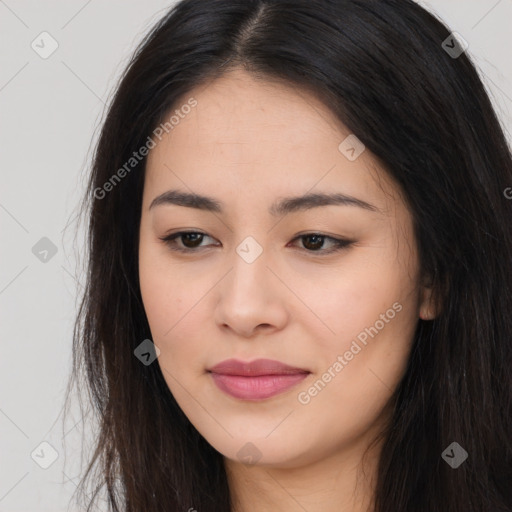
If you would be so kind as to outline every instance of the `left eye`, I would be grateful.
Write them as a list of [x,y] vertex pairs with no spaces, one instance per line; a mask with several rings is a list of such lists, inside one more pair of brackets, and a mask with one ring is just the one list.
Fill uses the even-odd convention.
[[[305,248],[306,252],[326,254],[341,250],[355,243],[349,240],[340,239],[317,233],[306,233],[298,236],[291,241],[302,240]],[[200,252],[196,249],[203,249],[207,246],[200,246],[205,237],[212,238],[201,232],[178,232],[167,236],[160,238],[171,250],[176,251],[189,253],[196,252]],[[323,247],[326,240],[331,241],[331,248],[327,249]],[[182,246],[180,247],[176,242],[181,239]]]
[[[302,239],[307,252],[320,252],[324,254],[335,252],[350,246],[353,242],[349,240],[340,239],[317,233],[308,233],[296,237],[293,241]],[[331,241],[331,248],[325,250],[323,247],[326,240]],[[304,240],[308,241],[305,244]]]

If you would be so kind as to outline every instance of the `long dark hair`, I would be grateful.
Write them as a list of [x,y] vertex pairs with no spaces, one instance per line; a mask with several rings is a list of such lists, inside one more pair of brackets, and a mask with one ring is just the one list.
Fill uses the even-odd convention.
[[[413,216],[422,272],[431,279],[442,310],[433,321],[419,320],[406,373],[395,392],[392,420],[385,432],[375,493],[375,512],[512,512],[512,202],[503,191],[512,186],[512,157],[505,135],[479,77],[467,54],[443,23],[411,0],[183,0],[170,9],[142,41],[121,78],[104,119],[82,208],[87,210],[87,281],[74,332],[72,384],[84,381],[100,422],[97,440],[81,485],[95,478],[95,492],[105,488],[110,510],[131,512],[170,511],[229,512],[232,506],[222,455],[206,442],[178,407],[157,364],[145,366],[134,356],[134,349],[151,334],[142,303],[138,278],[138,236],[146,158],[127,170],[126,163],[193,87],[205,84],[237,66],[262,79],[280,80],[316,94],[368,148],[401,188]],[[469,456],[456,470],[441,455],[456,441]],[[122,180],[112,177],[125,164]]]

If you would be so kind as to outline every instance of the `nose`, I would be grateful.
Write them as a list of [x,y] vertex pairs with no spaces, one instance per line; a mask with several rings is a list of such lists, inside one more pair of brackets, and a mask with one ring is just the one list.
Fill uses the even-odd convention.
[[264,250],[261,255],[254,261],[250,263],[246,261],[235,252],[232,259],[232,269],[220,283],[217,289],[218,297],[215,314],[215,321],[222,329],[231,331],[241,337],[250,338],[264,332],[269,334],[283,328],[288,321],[289,311],[286,306],[287,292],[290,293],[277,276],[275,269],[271,268],[272,264],[268,259]]

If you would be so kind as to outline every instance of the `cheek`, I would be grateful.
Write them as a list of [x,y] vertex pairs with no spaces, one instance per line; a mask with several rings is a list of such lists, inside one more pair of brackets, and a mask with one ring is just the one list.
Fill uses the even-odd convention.
[[[406,269],[381,257],[371,261],[367,259],[349,264],[338,272],[327,274],[320,280],[316,280],[317,288],[311,287],[311,281],[309,277],[301,284],[304,301],[322,320],[325,325],[321,325],[316,317],[309,322],[312,331],[314,322],[323,329],[315,337],[319,350],[324,349],[332,358],[332,353],[349,350],[353,340],[358,337],[363,343],[369,336],[366,331],[377,323],[377,330],[388,333],[396,328],[401,329],[408,326],[415,315],[415,286]],[[400,330],[395,334],[400,338]]]
[[164,338],[174,330],[173,326],[191,309],[193,299],[195,294],[194,287],[195,280],[190,280],[185,277],[183,271],[172,263],[162,242],[153,240],[147,230],[142,230],[139,251],[139,283],[144,307],[153,336],[160,339]]
[[353,405],[355,418],[359,415],[358,408],[360,403],[366,404],[366,411],[375,411],[384,405],[401,379],[406,368],[418,319],[414,301],[410,301],[411,294],[390,282],[388,288],[376,290],[366,298],[362,298],[345,317],[345,325],[338,324],[343,333],[333,349],[330,366],[335,361],[341,364],[337,366],[339,372],[336,378],[337,383],[332,387],[333,398],[341,403]]
[[[341,443],[350,443],[377,421],[403,376],[409,356],[416,323],[413,307],[400,303],[386,303],[384,308],[378,307],[379,302],[368,304],[361,303],[362,311],[357,318],[343,315],[345,322],[339,321],[337,325],[340,333],[331,345],[324,340],[322,364],[317,367],[318,371],[308,384],[297,390],[298,416],[305,426],[309,418],[315,418],[315,432],[308,432],[311,445],[325,445],[327,451],[329,440],[337,440]],[[385,321],[380,319],[380,314],[384,314]]]
[[139,256],[139,274],[141,294],[153,341],[160,351],[158,361],[165,379],[174,395],[180,391],[176,387],[176,382],[188,382],[190,378],[204,372],[204,364],[201,355],[204,350],[204,318],[199,318],[205,306],[204,298],[210,286],[207,280],[192,276],[187,277],[188,273],[175,264],[171,265],[168,258],[157,244],[141,245]]
[[187,333],[186,346],[191,347],[197,337],[194,333],[197,329],[197,322],[194,318],[194,305],[198,301],[194,299],[197,294],[189,286],[185,294],[174,278],[171,283],[169,278],[150,270],[141,275],[141,292],[145,310],[154,341],[162,351],[168,351],[174,346],[178,348],[185,346],[183,333]]
[[[299,402],[309,408],[308,415],[330,416],[323,428],[328,429],[332,423],[354,429],[353,434],[372,421],[387,402],[401,379],[406,367],[418,319],[416,298],[417,292],[413,268],[400,262],[391,251],[378,254],[376,249],[373,257],[347,264],[347,270],[339,273],[335,278],[324,283],[327,294],[324,301],[316,303],[334,334],[316,337],[314,356],[317,362],[315,380],[300,389]],[[337,408],[331,408],[335,403],[344,405]]]
[[144,257],[142,250],[141,252],[139,268],[140,288],[144,307],[153,336],[160,339],[172,325],[174,320],[173,316],[181,302],[181,298],[173,297],[169,292],[167,281],[167,276],[159,271],[157,267],[146,263],[148,259]]
[[150,328],[153,342],[162,350],[162,343],[171,337],[175,324],[183,314],[183,298],[172,291],[176,288],[176,283],[171,283],[170,272],[165,267],[164,263],[155,246],[142,239],[139,254],[139,281],[141,294],[144,307]]

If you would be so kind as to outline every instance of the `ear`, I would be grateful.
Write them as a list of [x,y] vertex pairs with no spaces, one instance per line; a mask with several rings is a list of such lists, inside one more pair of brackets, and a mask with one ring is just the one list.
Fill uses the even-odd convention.
[[423,286],[421,290],[420,299],[419,317],[423,320],[432,320],[437,317],[440,312],[440,306],[434,295],[432,286]]

